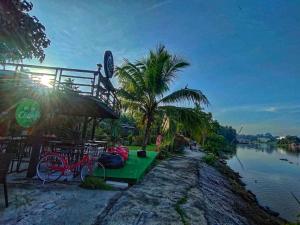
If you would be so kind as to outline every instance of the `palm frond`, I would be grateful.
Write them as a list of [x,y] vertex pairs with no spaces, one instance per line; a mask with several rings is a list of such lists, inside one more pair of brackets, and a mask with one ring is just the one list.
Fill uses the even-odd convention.
[[119,98],[129,100],[127,101],[139,102],[140,98],[139,100],[138,96],[135,95],[124,89],[118,89],[116,92],[116,93]]
[[149,91],[153,92],[157,95],[163,94],[165,92],[169,90],[169,86],[172,81],[176,78],[176,72],[185,67],[189,65],[185,60],[169,53],[163,45],[159,45],[155,51],[150,51],[149,56],[141,61],[141,65],[143,65],[145,77],[145,81]]
[[203,104],[208,105],[209,103],[209,102],[205,95],[199,90],[185,88],[174,92],[166,96],[159,101],[161,103],[165,103],[163,104],[170,103],[174,103],[184,101],[191,101],[197,104]]
[[190,65],[188,62],[181,58],[175,55],[176,56],[171,57],[171,59],[169,61],[165,63],[163,72],[162,77],[163,75],[162,79],[164,82],[169,84],[176,78],[177,72],[178,72],[182,69]]
[[146,87],[144,79],[143,72],[145,68],[142,66],[140,62],[138,62],[135,64],[131,63],[127,60],[125,60],[125,64],[126,63],[122,68],[125,70],[134,78],[136,83],[140,85],[140,87],[144,88]]
[[142,91],[141,87],[136,79],[136,77],[131,72],[128,68],[128,65],[124,65],[123,67],[117,67],[116,70],[116,75],[119,79],[119,81],[121,85],[126,87],[126,89],[131,89],[136,92],[141,93]]
[[184,124],[188,126],[194,126],[199,123],[201,123],[201,118],[197,112],[192,108],[181,107],[173,106],[159,106],[158,109],[159,111],[163,111],[171,120],[174,120]]
[[141,112],[145,113],[146,111],[144,107],[140,103],[126,100],[127,99],[122,99],[121,102],[121,108],[125,111],[137,112]]

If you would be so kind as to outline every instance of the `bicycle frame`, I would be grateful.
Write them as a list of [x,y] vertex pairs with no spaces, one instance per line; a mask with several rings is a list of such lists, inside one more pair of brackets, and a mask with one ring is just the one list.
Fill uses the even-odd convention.
[[86,153],[80,161],[70,164],[69,165],[69,161],[66,156],[62,156],[62,155],[58,153],[52,152],[53,153],[49,153],[45,154],[45,157],[50,156],[55,156],[61,159],[63,163],[63,166],[51,166],[51,169],[62,172],[64,176],[66,171],[72,171],[77,168],[84,165],[88,165],[89,168],[90,166],[90,170],[92,166],[92,162],[95,160],[92,158],[90,158]]

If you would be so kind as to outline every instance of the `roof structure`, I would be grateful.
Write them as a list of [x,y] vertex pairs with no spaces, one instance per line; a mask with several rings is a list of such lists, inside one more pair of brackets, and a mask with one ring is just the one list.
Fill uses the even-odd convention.
[[0,92],[2,99],[0,106],[0,111],[5,110],[22,98],[27,97],[33,98],[39,100],[48,113],[54,113],[79,116],[84,116],[96,118],[118,118],[120,114],[120,104],[116,96],[114,88],[109,78],[103,76],[100,71],[101,66],[98,66],[98,70],[86,70],[65,68],[41,66],[21,64],[7,63],[0,66]]

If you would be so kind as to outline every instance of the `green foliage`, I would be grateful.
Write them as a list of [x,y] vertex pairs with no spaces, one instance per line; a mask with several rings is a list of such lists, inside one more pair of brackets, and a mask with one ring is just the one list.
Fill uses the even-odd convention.
[[292,144],[300,144],[300,138],[296,136],[286,136],[286,137],[278,141],[278,145],[283,145],[281,146]]
[[236,130],[234,129],[230,126],[222,126],[220,125],[218,130],[217,133],[225,138],[225,139],[228,144],[232,144],[236,142]]
[[84,181],[80,184],[80,187],[87,189],[96,189],[107,190],[111,190],[114,188],[110,185],[106,184],[103,180],[98,177],[91,176],[87,176]]
[[[156,150],[156,146],[154,145],[147,145],[146,148],[147,151],[155,151]],[[140,150],[141,148],[141,146],[135,145],[131,146],[126,146],[130,149],[128,150]]]
[[203,157],[204,162],[210,165],[214,165],[215,161],[217,160],[217,156],[212,153],[209,153]]
[[143,142],[143,138],[145,138],[141,135],[137,135],[139,136],[133,136],[132,141],[134,145],[142,146]]
[[132,145],[133,143],[133,135],[131,134],[127,136],[127,145]]
[[9,60],[21,60],[27,58],[32,58],[34,57],[38,59],[42,62],[45,57],[44,48],[46,48],[50,45],[50,41],[47,38],[45,32],[45,28],[39,21],[36,17],[32,16],[28,12],[32,10],[33,5],[26,0],[2,0],[0,3],[0,31],[1,35],[0,40],[0,63]]
[[169,151],[167,150],[169,149],[162,149],[159,153],[157,157],[158,160],[164,160],[170,158],[173,154]]
[[168,148],[162,148],[159,152],[157,158],[157,159],[162,160],[168,159],[169,158],[174,155]]
[[208,137],[206,142],[204,146],[204,149],[209,152],[216,154],[214,155],[219,155],[219,152],[223,150],[226,145],[226,142],[224,137],[220,135],[213,133]]
[[95,130],[95,138],[98,140],[109,140],[109,135],[106,130],[99,126],[97,126]]
[[176,203],[174,208],[175,208],[176,211],[179,215],[181,219],[181,221],[184,225],[188,225],[190,224],[187,220],[187,216],[185,212],[181,207],[181,205],[185,204],[187,201],[187,196],[182,197],[177,203]]
[[180,107],[176,107],[172,104],[177,102],[190,101],[200,104],[208,104],[207,98],[203,95],[201,91],[187,88],[176,91],[168,95],[164,95],[170,90],[170,85],[175,79],[179,70],[188,66],[189,64],[184,60],[174,55],[172,55],[166,50],[164,46],[159,46],[156,51],[151,51],[147,57],[134,63],[130,63],[127,59],[121,67],[117,68],[117,76],[121,87],[118,91],[118,95],[120,98],[124,109],[133,113],[139,113],[141,116],[141,120],[144,126],[143,139],[143,147],[145,147],[149,141],[152,126],[157,119],[157,115],[169,117],[173,116],[180,120],[190,120],[195,117],[193,109]]

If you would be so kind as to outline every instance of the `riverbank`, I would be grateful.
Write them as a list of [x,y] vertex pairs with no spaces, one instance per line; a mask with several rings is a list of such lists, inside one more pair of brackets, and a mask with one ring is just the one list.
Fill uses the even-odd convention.
[[[245,207],[237,208],[239,213],[243,215],[250,220],[255,224],[285,224],[289,222],[279,217],[279,213],[275,212],[268,208],[260,205],[257,200],[255,194],[245,188],[245,183],[241,181],[241,176],[230,168],[224,161],[219,161],[214,166],[217,170],[227,178],[230,184],[231,191],[242,198],[245,204],[242,205]],[[266,222],[270,219],[270,223]]]
[[188,152],[187,156],[178,156],[161,162],[148,173],[142,182],[124,191],[119,199],[108,206],[98,218],[96,224],[110,225],[125,224],[162,224],[166,225],[187,224],[205,224],[252,225],[281,225],[286,223],[286,221],[272,215],[259,206],[254,195],[245,190],[237,174],[224,164],[218,162],[215,167],[209,166],[201,160],[203,153],[195,152]]

